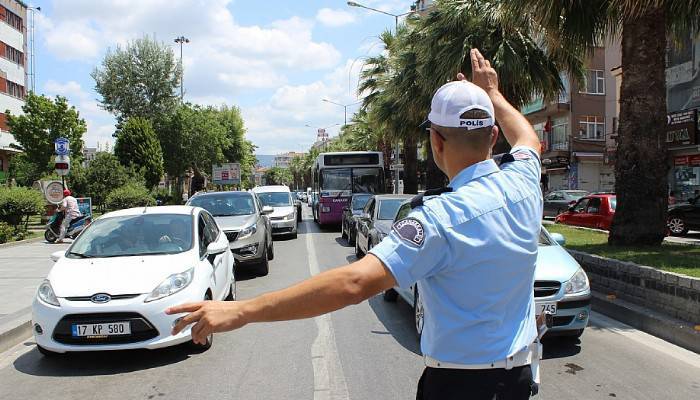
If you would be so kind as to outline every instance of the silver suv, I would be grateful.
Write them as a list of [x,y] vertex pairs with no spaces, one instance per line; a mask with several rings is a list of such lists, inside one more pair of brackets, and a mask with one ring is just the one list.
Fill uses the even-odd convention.
[[226,234],[229,241],[229,247],[233,253],[237,267],[253,267],[257,274],[263,276],[268,274],[269,268],[268,261],[274,259],[274,246],[271,234],[272,230],[268,215],[274,211],[271,207],[263,207],[257,197],[252,192],[232,191],[226,192],[214,192],[199,194],[188,201],[186,205],[201,207],[211,213],[222,231]]

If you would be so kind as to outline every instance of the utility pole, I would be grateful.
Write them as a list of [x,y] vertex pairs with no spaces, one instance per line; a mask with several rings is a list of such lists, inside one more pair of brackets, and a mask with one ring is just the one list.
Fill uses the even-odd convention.
[[34,92],[35,90],[35,43],[35,11],[41,11],[41,7],[27,7],[31,14],[31,27],[30,58],[30,71],[31,79],[30,83],[31,91]]
[[189,44],[190,40],[182,35],[174,39],[174,42],[179,44],[180,46],[180,57],[181,79],[181,83],[180,87],[181,97],[181,102],[185,101],[184,100],[184,76],[183,53],[183,45],[188,42]]

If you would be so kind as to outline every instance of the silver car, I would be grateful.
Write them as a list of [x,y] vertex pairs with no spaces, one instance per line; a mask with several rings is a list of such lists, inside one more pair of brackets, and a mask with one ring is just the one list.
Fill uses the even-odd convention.
[[[545,312],[553,315],[553,326],[549,329],[547,334],[552,336],[557,335],[561,336],[580,337],[587,325],[591,309],[591,292],[588,278],[585,272],[576,261],[562,246],[565,241],[563,235],[556,233],[550,234],[543,227],[540,234],[535,273],[534,293],[537,315]],[[394,301],[400,296],[414,308],[414,319],[416,330],[419,336],[422,334],[425,312],[417,285],[413,284],[408,288],[402,288],[396,287],[385,292],[384,299],[388,301]],[[405,203],[399,209],[396,215],[395,221],[405,218],[411,210],[410,203]]]
[[251,192],[230,191],[226,192],[215,192],[199,194],[188,201],[186,205],[202,207],[211,213],[222,231],[226,234],[229,241],[229,247],[233,253],[237,267],[251,267],[259,275],[267,275],[269,270],[269,262],[274,256],[274,246],[271,234],[271,225],[268,215],[274,211],[271,207],[263,207],[256,196]]

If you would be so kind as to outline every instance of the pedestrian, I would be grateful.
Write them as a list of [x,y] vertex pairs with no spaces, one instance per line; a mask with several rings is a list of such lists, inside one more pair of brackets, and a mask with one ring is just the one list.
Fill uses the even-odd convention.
[[75,197],[73,197],[71,191],[68,189],[64,189],[63,193],[64,197],[62,201],[58,204],[58,210],[64,213],[63,219],[60,228],[60,233],[58,239],[55,243],[63,243],[63,240],[65,237],[71,222],[73,220],[81,216],[82,215],[79,209],[77,201]]
[[676,200],[675,192],[670,190],[668,200],[668,205],[672,205],[676,204],[677,198]]
[[[418,384],[417,399],[525,399],[531,396],[533,375],[530,365],[533,358],[532,345],[537,336],[533,287],[542,213],[542,196],[540,188],[540,142],[531,125],[499,92],[496,72],[477,50],[471,50],[473,83],[461,79],[442,86],[433,97],[429,116],[432,151],[436,164],[450,179],[450,187],[428,192],[411,200],[413,209],[409,216],[395,223],[390,234],[362,259],[350,265],[326,271],[289,288],[238,302],[201,302],[182,305],[165,310],[169,314],[186,313],[172,330],[175,335],[194,322],[191,332],[194,342],[204,343],[208,334],[236,329],[249,323],[309,318],[358,303],[394,286],[407,287],[417,282],[425,312],[421,346],[426,367]],[[502,157],[500,169],[490,156],[499,133],[496,119],[513,150]]]

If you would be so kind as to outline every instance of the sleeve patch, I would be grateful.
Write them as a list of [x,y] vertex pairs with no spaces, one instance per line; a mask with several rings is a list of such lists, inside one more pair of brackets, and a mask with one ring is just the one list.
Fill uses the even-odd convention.
[[416,246],[420,247],[423,245],[425,237],[424,234],[424,229],[420,221],[414,218],[405,218],[395,223],[392,228],[402,240],[406,241]]
[[532,157],[529,153],[525,152],[516,152],[511,154],[515,160],[528,160],[532,158]]

